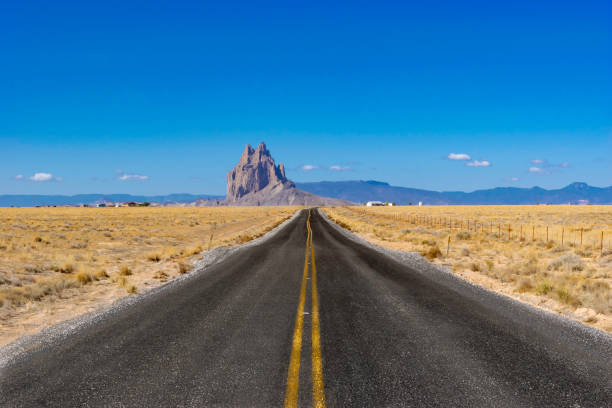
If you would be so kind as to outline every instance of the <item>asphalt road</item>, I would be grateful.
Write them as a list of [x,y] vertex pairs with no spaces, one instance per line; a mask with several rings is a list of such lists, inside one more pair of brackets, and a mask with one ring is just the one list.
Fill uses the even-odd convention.
[[144,298],[125,309],[76,330],[58,342],[28,352],[0,372],[0,407],[47,406],[59,407],[106,406],[172,407],[177,406],[250,406],[273,407],[285,404],[341,406],[590,407],[612,407],[612,337],[495,295],[439,273],[417,269],[352,240],[315,212],[303,212],[277,234],[261,244],[245,248],[186,280]]

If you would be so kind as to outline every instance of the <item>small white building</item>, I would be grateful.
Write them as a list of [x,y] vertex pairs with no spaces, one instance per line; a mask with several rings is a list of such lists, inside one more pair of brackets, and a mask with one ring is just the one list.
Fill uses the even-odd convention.
[[383,202],[379,201],[368,201],[366,204],[366,206],[370,207],[375,206],[384,206],[385,204]]

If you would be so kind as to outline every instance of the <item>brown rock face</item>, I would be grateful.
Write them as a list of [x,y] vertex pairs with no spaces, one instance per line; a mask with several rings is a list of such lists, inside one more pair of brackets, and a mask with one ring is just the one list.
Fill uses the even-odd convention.
[[349,202],[330,198],[322,197],[297,189],[294,183],[286,178],[284,165],[282,163],[277,166],[263,142],[255,149],[247,145],[238,164],[227,176],[227,194],[226,199],[221,205],[243,206],[278,205],[320,206],[325,205],[351,205]]
[[226,200],[233,203],[248,194],[255,193],[262,190],[267,187],[281,186],[288,188],[294,187],[294,184],[286,178],[284,164],[276,166],[274,160],[263,142],[254,150],[250,145],[246,146],[239,162],[235,168],[227,174],[227,193]]

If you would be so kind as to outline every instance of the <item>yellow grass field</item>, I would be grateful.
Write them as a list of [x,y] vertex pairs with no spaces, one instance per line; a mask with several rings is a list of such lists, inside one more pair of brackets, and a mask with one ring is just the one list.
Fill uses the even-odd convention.
[[438,206],[408,207],[337,207],[325,209],[326,214],[340,225],[379,245],[394,249],[419,252],[430,260],[447,266],[455,273],[470,281],[579,320],[612,333],[612,206]]
[[288,218],[296,211],[296,207],[159,207],[151,208],[0,208],[0,346],[24,334],[33,332],[54,323],[98,308],[126,295],[155,287],[181,274],[189,272],[190,264],[201,252],[220,246],[230,246],[240,244],[262,235]]

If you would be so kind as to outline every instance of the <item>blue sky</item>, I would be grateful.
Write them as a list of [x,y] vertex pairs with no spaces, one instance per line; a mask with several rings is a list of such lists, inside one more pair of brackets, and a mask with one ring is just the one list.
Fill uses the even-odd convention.
[[298,6],[282,2],[130,2],[23,2],[0,4],[0,194],[44,194],[111,193],[160,194],[178,192],[225,194],[225,174],[235,165],[246,143],[255,145],[264,140],[278,162],[284,162],[293,181],[376,179],[397,185],[440,190],[471,190],[506,185],[555,188],[580,180],[596,186],[612,186],[612,6],[607,1],[545,2],[421,2],[417,5],[390,2],[302,3]]

